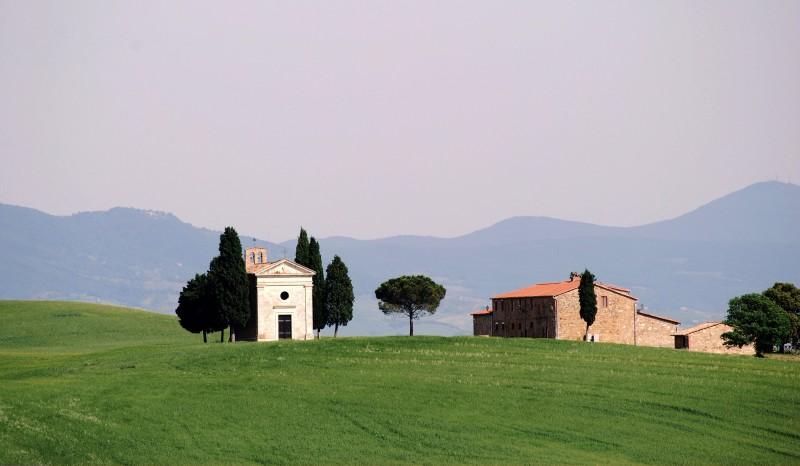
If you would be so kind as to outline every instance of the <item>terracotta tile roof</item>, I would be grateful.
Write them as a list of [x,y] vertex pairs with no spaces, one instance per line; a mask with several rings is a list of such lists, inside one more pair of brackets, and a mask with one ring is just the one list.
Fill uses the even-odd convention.
[[630,293],[631,290],[626,288],[611,284],[605,283],[601,283],[604,287],[619,291],[626,293]]
[[531,285],[531,286],[508,292],[496,295],[492,298],[507,298],[530,297],[547,297],[556,296],[578,288],[579,284],[579,280],[575,280],[571,281],[542,283]]
[[476,316],[474,315],[487,315],[492,314],[493,310],[489,308],[485,308],[487,309],[483,309],[471,312],[470,315]]
[[637,314],[657,319],[676,324],[680,324],[680,322],[673,319],[653,314],[640,311],[637,311]]
[[683,336],[687,335],[703,330],[722,324],[724,325],[723,322],[716,321],[718,322],[708,322],[702,323],[692,327],[684,329],[680,329],[675,335]]
[[[559,282],[538,283],[527,287],[493,296],[493,299],[517,298],[526,297],[551,297],[560,295],[578,288],[581,280],[576,279]],[[595,282],[596,286],[618,293],[631,298],[637,299],[630,295],[630,290],[615,285],[611,285],[600,282]]]

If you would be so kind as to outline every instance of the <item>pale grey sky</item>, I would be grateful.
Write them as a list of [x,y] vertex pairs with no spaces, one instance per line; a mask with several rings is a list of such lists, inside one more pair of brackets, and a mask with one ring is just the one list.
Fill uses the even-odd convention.
[[0,0],[0,201],[60,214],[127,206],[170,211],[195,225],[216,228],[234,224],[240,232],[275,241],[293,238],[301,224],[317,236],[344,235],[366,238],[404,233],[456,236],[514,215],[544,215],[610,225],[639,224],[671,217],[753,182],[772,179],[800,181],[800,1],[403,1],[161,2]]

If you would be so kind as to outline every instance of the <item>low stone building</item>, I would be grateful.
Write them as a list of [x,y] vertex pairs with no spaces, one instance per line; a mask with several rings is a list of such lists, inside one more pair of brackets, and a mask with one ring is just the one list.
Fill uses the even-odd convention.
[[636,316],[636,344],[642,346],[646,346],[674,348],[674,336],[678,329],[680,322],[669,318],[644,312],[640,310]]
[[476,311],[469,314],[473,316],[473,331],[475,336],[490,336],[492,333],[492,311],[488,306],[484,309]]
[[742,354],[751,355],[755,354],[755,349],[753,345],[748,345],[741,348],[735,347],[726,347],[723,343],[722,334],[732,330],[730,326],[721,322],[707,322],[688,328],[677,331],[674,336],[674,348],[692,351],[726,354]]
[[[570,340],[583,340],[587,328],[579,312],[580,307],[578,293],[580,274],[572,273],[568,281],[541,283],[493,296],[491,309],[472,312],[474,335],[482,335],[510,337],[548,338]],[[595,321],[589,328],[588,336],[590,340],[625,344],[672,347],[673,335],[680,322],[636,310],[637,297],[632,296],[629,289],[596,281],[595,286],[598,307]]]
[[305,340],[313,338],[313,306],[312,295],[313,287],[312,278],[315,272],[288,259],[283,259],[273,262],[267,262],[267,249],[258,247],[246,248],[244,256],[246,269],[250,284],[250,293],[251,317],[246,328],[237,329],[235,333],[237,340],[264,341],[283,339]]

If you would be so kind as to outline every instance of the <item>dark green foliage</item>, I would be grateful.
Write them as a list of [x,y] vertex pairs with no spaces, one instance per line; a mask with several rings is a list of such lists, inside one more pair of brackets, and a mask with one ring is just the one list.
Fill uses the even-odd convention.
[[309,261],[310,263],[308,267],[315,271],[313,279],[313,327],[317,332],[318,337],[321,330],[325,328],[328,320],[326,311],[325,300],[325,277],[320,249],[320,245],[314,237],[311,237],[309,245]]
[[772,287],[764,291],[763,295],[770,299],[783,309],[789,317],[792,324],[792,342],[796,347],[800,341],[800,289],[793,284],[789,283],[775,283]]
[[597,303],[594,285],[595,277],[587,268],[581,276],[579,288],[580,316],[586,323],[585,340],[588,335],[589,327],[594,323],[597,311]]
[[326,272],[327,277],[325,281],[325,311],[327,315],[327,324],[334,326],[334,336],[337,335],[339,326],[346,326],[353,316],[353,310],[354,296],[352,284],[347,267],[337,254],[328,266]]
[[725,323],[733,327],[732,331],[724,333],[722,337],[726,346],[736,346],[741,347],[748,344],[753,343],[756,350],[756,356],[763,357],[764,353],[771,352],[774,345],[784,343],[791,336],[791,322],[786,312],[771,300],[761,294],[752,293],[731,299],[729,303],[728,315]]
[[413,321],[427,314],[434,314],[446,293],[446,289],[429,278],[422,275],[414,275],[412,276],[402,276],[388,280],[380,285],[375,291],[375,295],[379,302],[379,308],[385,315],[396,314],[402,314],[409,318],[409,335],[413,337]]
[[308,237],[307,232],[301,227],[297,242],[294,262],[295,262],[306,267],[310,267],[309,259],[310,253],[310,245]]
[[242,248],[237,232],[231,227],[227,227],[220,237],[219,255],[210,262],[209,279],[214,307],[221,321],[231,328],[231,332],[246,325],[250,317],[248,280],[242,255]]
[[195,333],[203,333],[204,342],[207,341],[206,337],[207,333],[220,330],[222,326],[213,310],[213,303],[210,297],[210,292],[208,284],[208,278],[206,274],[196,274],[187,284],[183,289],[180,294],[176,311],[181,326],[190,332]]

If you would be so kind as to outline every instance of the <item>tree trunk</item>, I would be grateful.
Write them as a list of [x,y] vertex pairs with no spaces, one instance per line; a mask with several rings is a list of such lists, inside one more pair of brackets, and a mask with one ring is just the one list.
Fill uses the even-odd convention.
[[204,329],[203,331],[203,339],[204,343],[207,343],[207,333]]
[[316,339],[320,339],[320,329],[316,329]]
[[413,336],[413,314],[411,313],[409,313],[409,319],[410,331],[409,336]]
[[589,324],[587,323],[584,337],[584,341],[588,341]]
[[338,333],[338,326],[339,326],[337,322],[335,325],[334,334],[334,338],[336,338]]
[[235,332],[233,327],[231,327],[229,333],[229,343],[235,342],[236,341]]
[[223,328],[221,331],[220,343],[224,343],[224,333],[225,329]]

